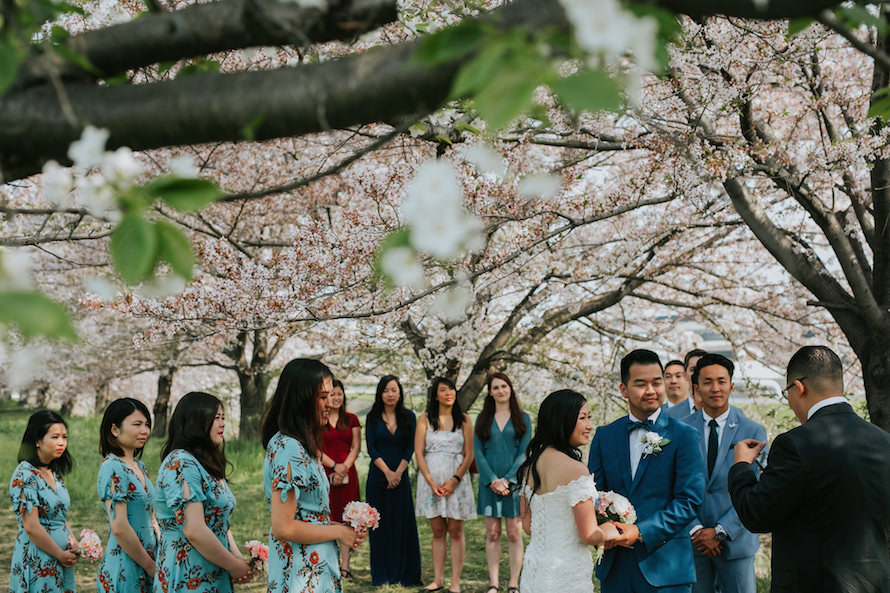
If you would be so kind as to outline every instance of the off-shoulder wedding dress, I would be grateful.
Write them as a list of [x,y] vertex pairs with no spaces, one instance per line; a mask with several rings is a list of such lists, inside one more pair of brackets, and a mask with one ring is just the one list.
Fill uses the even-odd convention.
[[572,508],[579,503],[589,499],[596,501],[597,491],[591,475],[580,477],[545,494],[533,494],[528,485],[523,486],[523,496],[528,500],[531,511],[531,541],[526,549],[520,581],[520,593],[593,593],[592,579],[593,565],[590,548],[579,538]]

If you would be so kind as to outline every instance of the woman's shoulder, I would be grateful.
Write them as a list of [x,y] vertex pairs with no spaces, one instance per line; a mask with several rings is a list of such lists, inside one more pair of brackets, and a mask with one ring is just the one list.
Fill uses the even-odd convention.
[[279,432],[278,431],[269,442],[268,449],[275,452],[278,455],[282,455],[289,458],[294,457],[308,457],[308,451],[298,439],[292,436]]
[[21,461],[16,467],[12,475],[12,480],[27,481],[35,480],[39,475],[39,470],[28,461]]
[[352,428],[361,427],[361,423],[357,415],[352,413],[348,412],[346,413],[347,421],[348,425]]
[[203,467],[195,456],[185,449],[174,449],[163,459],[158,473],[165,471],[183,471],[187,470],[198,471],[203,471]]
[[555,449],[548,448],[543,452],[538,460],[538,470],[542,477],[548,486],[547,491],[553,491],[562,486],[568,485],[582,478],[590,478],[589,469],[582,463]]

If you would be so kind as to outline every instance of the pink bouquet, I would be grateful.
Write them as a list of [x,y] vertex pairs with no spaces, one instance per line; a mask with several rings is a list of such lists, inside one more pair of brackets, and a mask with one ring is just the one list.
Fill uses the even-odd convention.
[[80,532],[79,551],[80,553],[92,562],[94,562],[102,556],[103,551],[101,541],[99,537],[93,530],[88,529],[84,529]]
[[378,528],[380,516],[378,511],[373,507],[366,503],[358,501],[352,501],[345,506],[343,514],[343,520],[348,524],[355,529],[374,529]]
[[253,570],[265,570],[266,564],[268,560],[268,546],[256,540],[250,540],[245,543],[245,547],[251,556],[248,563]]
[[602,524],[608,521],[614,521],[618,523],[629,524],[635,523],[637,518],[635,510],[633,506],[627,498],[613,491],[607,491],[598,493],[598,498],[596,502],[595,509],[598,524]]

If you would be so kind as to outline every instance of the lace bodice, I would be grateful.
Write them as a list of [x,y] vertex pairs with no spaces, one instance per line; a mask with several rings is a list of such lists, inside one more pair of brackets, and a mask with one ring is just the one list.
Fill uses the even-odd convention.
[[533,495],[528,485],[523,486],[523,496],[528,500],[531,511],[531,542],[526,550],[520,585],[521,593],[535,593],[543,591],[558,591],[562,593],[593,593],[592,574],[593,566],[590,548],[579,539],[572,507],[585,500],[596,500],[596,488],[591,475],[580,477],[567,484],[559,486],[551,492]]

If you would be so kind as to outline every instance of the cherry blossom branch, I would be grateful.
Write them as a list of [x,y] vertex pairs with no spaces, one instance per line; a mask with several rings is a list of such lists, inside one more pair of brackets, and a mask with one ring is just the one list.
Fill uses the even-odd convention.
[[860,39],[855,32],[842,23],[834,14],[831,10],[826,10],[819,11],[817,20],[825,26],[843,37],[856,49],[872,58],[885,69],[890,70],[890,55],[871,44]]

